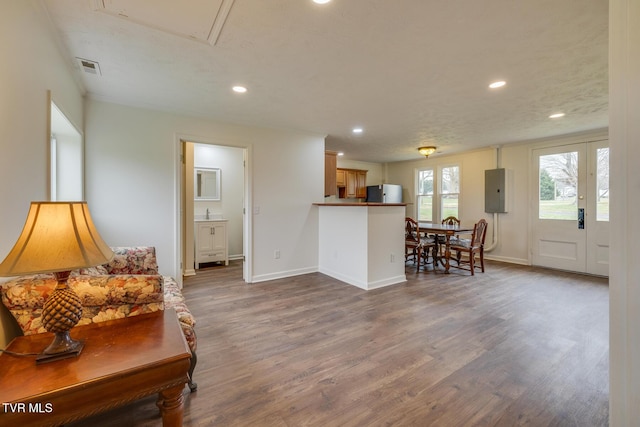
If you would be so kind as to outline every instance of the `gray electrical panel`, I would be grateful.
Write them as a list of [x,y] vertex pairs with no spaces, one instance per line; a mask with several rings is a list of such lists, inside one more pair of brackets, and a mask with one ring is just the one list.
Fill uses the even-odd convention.
[[506,213],[506,172],[504,168],[499,169],[485,170],[485,213]]

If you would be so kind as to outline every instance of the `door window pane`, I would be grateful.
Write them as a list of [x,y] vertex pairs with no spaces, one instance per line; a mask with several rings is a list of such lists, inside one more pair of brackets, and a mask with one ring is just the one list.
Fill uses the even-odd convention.
[[578,152],[569,152],[557,154],[539,156],[539,218],[544,219],[567,220],[577,220],[578,164]]
[[597,185],[596,204],[596,220],[609,222],[609,147],[605,148],[601,148],[597,149],[597,163],[596,167],[597,171]]

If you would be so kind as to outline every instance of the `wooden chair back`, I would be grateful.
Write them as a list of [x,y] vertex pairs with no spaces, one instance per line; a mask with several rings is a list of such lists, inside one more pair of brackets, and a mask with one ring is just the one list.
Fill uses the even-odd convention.
[[456,225],[459,226],[460,224],[460,220],[454,216],[450,216],[442,220],[441,224],[444,225],[452,226]]
[[417,221],[409,217],[405,217],[405,243],[411,243],[418,244],[420,243],[420,239]]
[[487,228],[487,222],[485,219],[481,219],[475,224],[474,228],[471,245],[474,248],[479,248],[483,247],[485,241]]
[[[477,253],[480,258],[480,263],[481,271],[485,272],[484,259],[484,245],[487,228],[487,222],[485,219],[481,219],[474,225],[471,240],[462,240],[451,244],[451,249],[457,252],[456,260],[457,262],[457,268],[464,268],[460,265],[463,263],[468,264],[472,275],[475,275],[475,257]],[[461,257],[462,253],[468,253],[468,259],[464,261]]]

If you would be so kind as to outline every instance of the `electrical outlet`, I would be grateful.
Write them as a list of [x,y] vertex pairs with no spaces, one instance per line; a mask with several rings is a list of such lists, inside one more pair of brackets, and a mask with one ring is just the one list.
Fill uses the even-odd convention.
[[280,259],[280,250],[278,249],[274,251],[274,259]]
[[395,254],[391,253],[390,256],[390,261],[391,263],[395,263]]

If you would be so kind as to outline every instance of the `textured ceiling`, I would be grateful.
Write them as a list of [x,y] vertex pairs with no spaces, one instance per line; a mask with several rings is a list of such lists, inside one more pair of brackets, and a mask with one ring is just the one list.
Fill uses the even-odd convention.
[[[210,118],[233,123],[310,131],[327,135],[327,148],[345,152],[345,159],[379,162],[418,159],[417,146],[436,145],[440,154],[453,153],[483,147],[605,128],[608,124],[608,2],[604,0],[487,0],[462,2],[429,0],[335,0],[323,6],[307,0],[191,0],[188,7],[173,0],[42,0],[89,97],[101,100]],[[102,75],[85,74],[78,66],[75,57],[98,61]],[[489,90],[487,84],[501,78],[508,82],[503,89]],[[239,96],[230,89],[238,83],[247,86],[248,92]],[[358,137],[350,132],[355,125],[365,129]],[[564,111],[564,118],[551,120],[548,115]],[[191,25],[194,35],[184,34]]]

